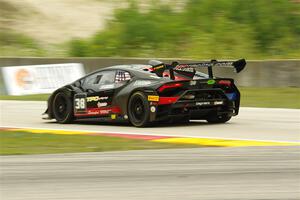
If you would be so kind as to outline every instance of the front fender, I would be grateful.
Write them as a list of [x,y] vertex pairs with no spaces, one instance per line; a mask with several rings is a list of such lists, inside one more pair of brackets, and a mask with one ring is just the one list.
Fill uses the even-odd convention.
[[52,105],[54,96],[58,93],[61,92],[65,92],[63,93],[67,94],[71,99],[73,95],[73,90],[69,88],[67,86],[60,88],[54,91],[50,96],[47,101],[47,108],[45,112],[42,114],[45,115],[47,114],[48,116],[42,119],[52,119],[54,118],[53,113],[53,107]]

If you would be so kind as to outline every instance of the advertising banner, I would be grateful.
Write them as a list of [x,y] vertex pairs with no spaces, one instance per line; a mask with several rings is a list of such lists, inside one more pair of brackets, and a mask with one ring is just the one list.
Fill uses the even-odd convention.
[[54,64],[38,65],[34,65],[16,66],[2,67],[2,73],[6,89],[9,95],[23,95],[36,94],[51,93],[56,89],[60,87],[70,83],[80,78],[85,75],[84,69],[82,64],[78,63],[66,63],[62,64]]

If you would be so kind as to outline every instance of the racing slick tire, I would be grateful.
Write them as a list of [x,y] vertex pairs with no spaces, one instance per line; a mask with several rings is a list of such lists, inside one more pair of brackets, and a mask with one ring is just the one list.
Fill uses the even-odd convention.
[[224,114],[222,115],[218,115],[210,116],[206,119],[208,123],[225,123],[231,119],[231,116],[227,115],[228,114]]
[[52,104],[53,115],[57,122],[61,123],[63,124],[72,122],[74,118],[73,113],[72,102],[70,98],[64,93],[63,92],[59,92],[54,96]]
[[128,114],[129,120],[131,123],[133,125],[137,127],[144,127],[148,125],[149,125],[150,110],[150,106],[146,96],[144,93],[140,92],[135,92],[135,93],[131,95],[128,104]]

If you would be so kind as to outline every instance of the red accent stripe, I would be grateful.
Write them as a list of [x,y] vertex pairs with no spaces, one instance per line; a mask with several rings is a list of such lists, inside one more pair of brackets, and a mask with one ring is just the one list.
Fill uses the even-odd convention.
[[[172,138],[176,138],[173,136],[167,136],[151,135],[147,135],[131,134],[113,133],[103,133],[91,132],[87,132],[83,131],[82,134],[82,135],[99,136],[104,136],[122,138],[132,139],[149,140],[161,139]],[[8,130],[18,130],[18,129],[22,131],[27,130],[31,131],[35,129],[20,128],[6,127],[0,127],[0,131]],[[43,130],[51,132],[51,129],[36,129],[37,130]],[[72,130],[62,130],[60,131],[72,132]],[[54,132],[58,130],[52,130],[54,131],[53,134],[54,134],[56,133]],[[79,132],[77,131],[76,131],[74,132]]]
[[182,83],[169,83],[164,85],[163,85],[157,90],[160,92],[162,92],[166,89],[175,88],[182,87]]
[[87,108],[87,112],[85,113],[76,113],[73,115],[78,116],[95,116],[99,115],[100,116],[112,114],[120,114],[121,112],[121,111],[120,107],[116,106],[112,106],[112,107],[95,108]]
[[16,129],[14,128],[10,128],[4,127],[0,127],[0,131],[8,131],[12,129]]
[[160,105],[171,104],[176,102],[179,98],[180,97],[159,97],[159,101],[158,104]]
[[117,114],[121,113],[121,111],[120,107],[116,106],[112,107],[111,108],[111,112]]

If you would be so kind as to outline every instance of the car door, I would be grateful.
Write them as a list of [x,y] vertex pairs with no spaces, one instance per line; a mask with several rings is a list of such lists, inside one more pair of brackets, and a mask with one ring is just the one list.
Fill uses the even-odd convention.
[[87,116],[106,115],[110,114],[110,108],[112,103],[115,87],[115,82],[116,70],[103,70],[105,71],[96,72],[88,76],[82,80],[81,86],[83,90],[83,93],[76,94],[74,98],[74,112],[75,116]]

